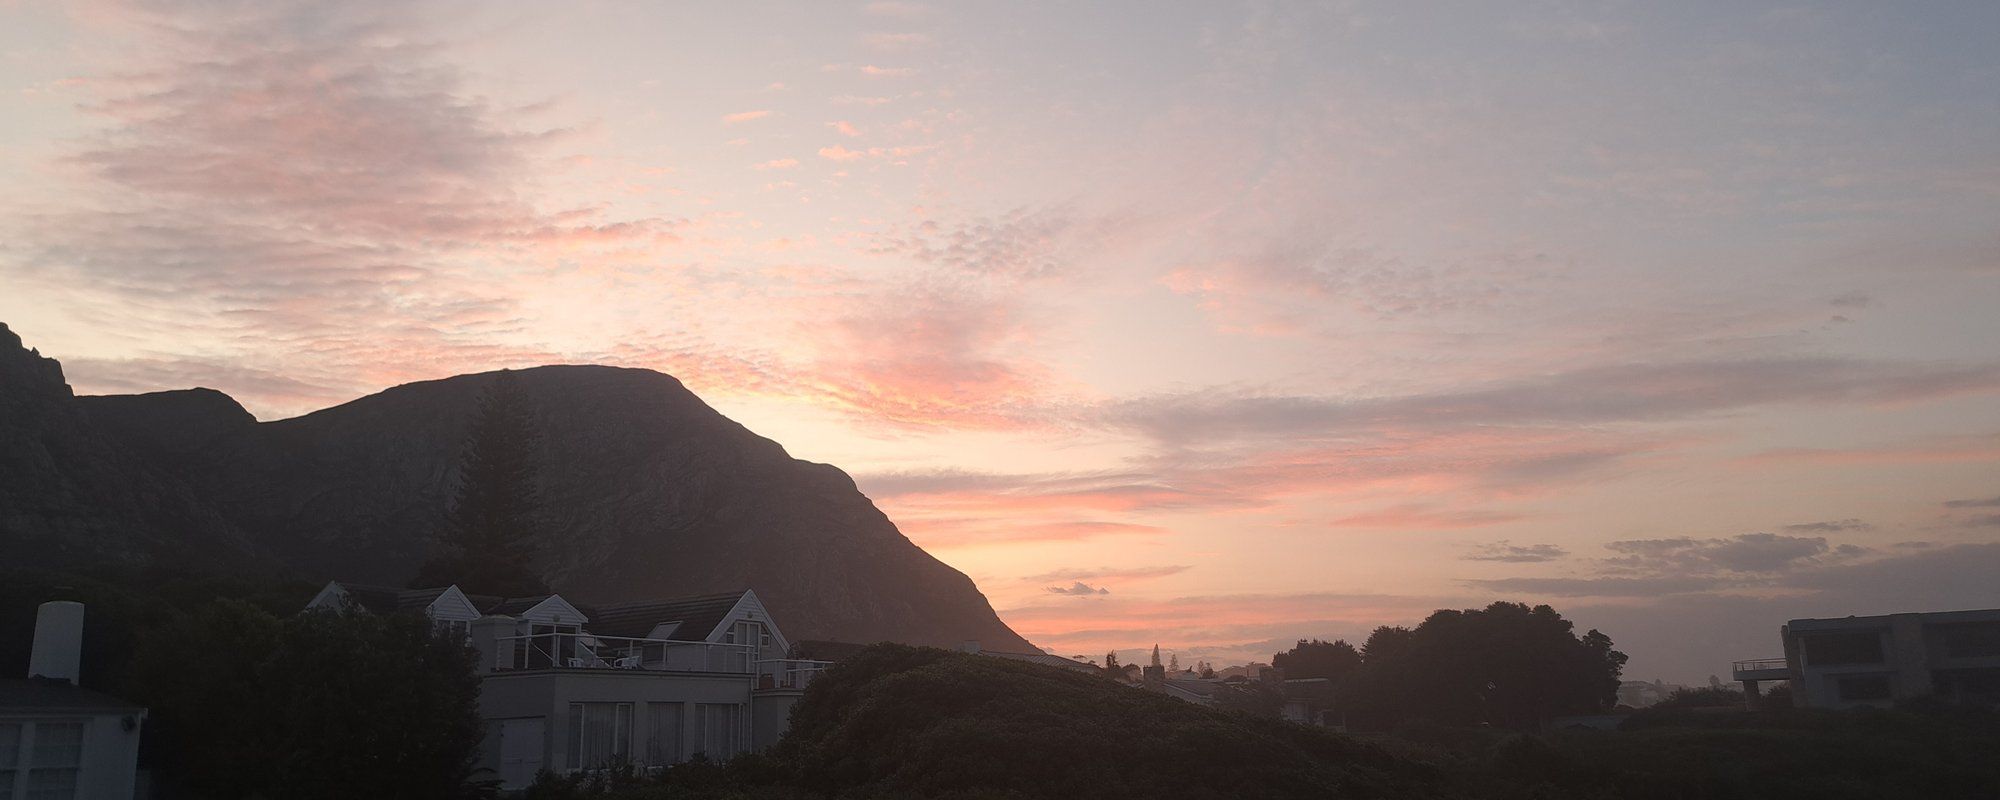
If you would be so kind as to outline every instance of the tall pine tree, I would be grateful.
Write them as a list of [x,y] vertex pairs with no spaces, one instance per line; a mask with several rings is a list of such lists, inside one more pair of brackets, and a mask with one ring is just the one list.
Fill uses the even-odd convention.
[[456,584],[465,592],[513,597],[547,594],[547,588],[530,565],[541,529],[535,448],[537,436],[524,399],[510,371],[501,371],[486,388],[463,450],[457,491],[438,537],[440,549],[419,571],[413,586],[426,587]]

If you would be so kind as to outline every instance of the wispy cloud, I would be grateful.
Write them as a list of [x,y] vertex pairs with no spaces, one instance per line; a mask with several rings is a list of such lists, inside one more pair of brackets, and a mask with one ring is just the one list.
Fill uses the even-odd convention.
[[1834,533],[1854,531],[1865,531],[1874,529],[1873,525],[1857,518],[1784,525],[1784,530],[1796,533]]
[[1123,581],[1153,579],[1179,574],[1192,568],[1186,565],[1138,567],[1064,568],[1027,577],[1025,580],[1036,583],[1067,580],[1104,580]]
[[771,116],[773,112],[769,110],[752,110],[748,111],[730,113],[723,116],[722,121],[726,124],[734,124],[763,119]]
[[866,34],[863,38],[864,45],[872,49],[889,52],[896,52],[930,47],[935,43],[933,37],[925,32],[878,32]]
[[893,160],[906,158],[924,152],[931,148],[923,145],[913,145],[886,147],[869,147],[857,150],[839,144],[821,148],[816,152],[823,158],[838,162],[857,161],[867,159],[888,159]]
[[[491,343],[466,340],[499,334],[518,324],[509,271],[557,253],[613,252],[674,243],[686,221],[653,217],[609,218],[597,209],[543,209],[531,202],[533,177],[546,167],[546,148],[570,135],[566,130],[521,128],[515,115],[468,91],[412,10],[397,7],[270,5],[229,7],[106,6],[87,18],[106,25],[105,36],[135,38],[125,62],[89,80],[101,128],[79,141],[64,162],[91,189],[9,221],[23,277],[120,305],[129,324],[205,322],[214,334],[252,343],[268,356],[297,352],[286,370],[312,386],[275,386],[251,379],[225,386],[252,403],[294,408],[313,387],[365,385],[390,353],[423,352],[443,362],[467,363],[449,353],[491,354]],[[79,364],[84,382],[97,381],[88,364]]]
[[1514,563],[1535,563],[1555,561],[1569,554],[1566,550],[1554,544],[1513,545],[1505,539],[1495,542],[1487,543],[1477,546],[1474,551],[1461,557],[1466,560]]

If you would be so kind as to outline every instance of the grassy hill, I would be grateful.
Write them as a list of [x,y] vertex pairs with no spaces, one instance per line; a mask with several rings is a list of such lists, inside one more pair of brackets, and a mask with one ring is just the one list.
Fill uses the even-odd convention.
[[1438,768],[1391,753],[1381,747],[1302,726],[1207,709],[1087,675],[1029,664],[938,650],[878,645],[829,671],[795,709],[791,731],[772,757],[790,771],[799,788],[829,796],[1095,797],[1260,798],[1408,798],[1444,796]]

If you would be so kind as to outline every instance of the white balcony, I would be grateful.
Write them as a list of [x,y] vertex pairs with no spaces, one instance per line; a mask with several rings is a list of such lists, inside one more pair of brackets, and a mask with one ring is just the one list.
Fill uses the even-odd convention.
[[751,674],[757,672],[752,645],[678,641],[674,640],[608,636],[567,632],[495,637],[498,652],[494,667],[495,671],[556,669],[633,670]]
[[1767,658],[1737,661],[1732,663],[1732,679],[1738,681],[1781,681],[1791,679],[1787,660],[1783,658]]
[[803,689],[833,662],[801,659],[765,659],[756,662],[759,678],[758,689]]

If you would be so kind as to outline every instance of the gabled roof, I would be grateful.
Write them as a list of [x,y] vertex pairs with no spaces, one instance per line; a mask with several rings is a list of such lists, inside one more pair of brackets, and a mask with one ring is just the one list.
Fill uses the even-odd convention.
[[609,636],[647,638],[658,624],[671,622],[681,623],[672,636],[677,641],[706,641],[736,606],[746,592],[734,592],[668,600],[629,602],[599,606],[583,610],[591,619],[589,632]]
[[487,601],[491,605],[481,605],[480,609],[484,614],[515,616],[525,613],[548,599],[553,595],[545,594],[535,596],[515,598],[496,598],[489,596],[480,596],[480,600]]
[[10,680],[0,680],[0,712],[27,710],[43,712],[70,711],[144,712],[144,707],[98,692],[77,687],[66,681],[43,679]]
[[449,586],[423,589],[403,589],[392,587],[336,582],[349,599],[367,611],[382,615],[410,611],[422,611],[429,607]]

